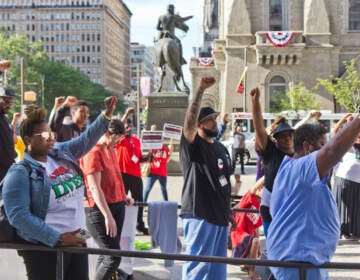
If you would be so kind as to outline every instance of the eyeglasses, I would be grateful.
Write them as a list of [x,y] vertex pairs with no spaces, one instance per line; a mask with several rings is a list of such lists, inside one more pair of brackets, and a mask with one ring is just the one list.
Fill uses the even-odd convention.
[[33,134],[33,136],[41,136],[43,140],[44,140],[48,141],[50,138],[51,137],[53,139],[55,139],[55,133],[51,131],[52,132],[46,131],[44,131],[40,133]]

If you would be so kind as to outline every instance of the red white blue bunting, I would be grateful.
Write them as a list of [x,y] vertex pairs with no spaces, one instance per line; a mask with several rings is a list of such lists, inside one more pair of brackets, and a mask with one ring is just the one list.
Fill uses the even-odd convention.
[[198,60],[198,65],[203,66],[209,66],[213,65],[214,61],[214,58],[210,57],[199,57]]
[[266,36],[268,39],[274,46],[283,47],[289,44],[294,35],[294,32],[292,31],[273,31],[269,32],[266,32]]

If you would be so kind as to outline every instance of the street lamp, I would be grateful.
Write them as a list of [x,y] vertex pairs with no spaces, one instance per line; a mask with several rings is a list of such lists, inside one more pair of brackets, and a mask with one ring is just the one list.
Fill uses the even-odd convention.
[[40,75],[41,81],[41,91],[42,97],[41,95],[42,100],[42,104],[43,106],[45,105],[44,102],[45,93],[44,89],[45,75],[46,74],[42,74]]
[[[127,101],[132,102],[134,102],[136,106],[136,118],[137,134],[139,138],[140,136],[140,78],[144,69],[143,63],[142,62],[140,63],[136,63],[136,84],[137,90],[133,92],[133,91],[129,93],[130,94],[126,97]],[[127,65],[129,66],[123,65],[120,67],[130,67],[130,70],[133,65]]]
[[139,63],[135,66],[137,66],[136,74],[137,84],[137,104],[136,109],[137,107],[137,134],[140,139],[140,78],[141,64]]

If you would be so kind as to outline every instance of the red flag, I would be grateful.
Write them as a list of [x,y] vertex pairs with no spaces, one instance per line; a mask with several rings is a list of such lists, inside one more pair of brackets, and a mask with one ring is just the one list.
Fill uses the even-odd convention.
[[236,92],[240,94],[243,94],[245,89],[245,74],[247,70],[247,66],[246,66],[242,74],[238,84],[236,88]]

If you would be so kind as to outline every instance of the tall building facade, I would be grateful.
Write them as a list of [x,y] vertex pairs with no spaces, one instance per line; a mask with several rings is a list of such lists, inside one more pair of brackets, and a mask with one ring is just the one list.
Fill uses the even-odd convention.
[[200,51],[199,56],[204,57],[209,57],[212,55],[213,41],[219,38],[219,27],[218,0],[204,0],[203,26],[203,45]]
[[[141,76],[148,76],[152,78],[151,87],[151,92],[154,87],[153,77],[154,79],[154,70],[153,59],[154,47],[148,47],[142,44],[136,42],[132,42],[130,46],[131,73],[131,88],[137,91],[137,80],[138,74]],[[137,73],[138,69],[140,70],[140,73]]]
[[[219,39],[214,40],[214,52],[215,66],[207,67],[201,67],[196,59],[192,59],[190,67],[193,74],[193,85],[197,85],[202,75],[209,72],[217,77],[218,87],[207,92],[203,102],[223,112],[242,111],[251,111],[251,101],[247,94],[236,94],[237,86],[245,68],[247,69],[245,76],[244,83],[246,93],[252,88],[259,87],[261,92],[261,102],[263,111],[270,112],[275,105],[273,99],[277,92],[285,92],[291,82],[303,82],[308,89],[317,84],[317,78],[341,77],[344,73],[344,67],[343,62],[355,59],[359,70],[360,40],[360,0],[279,0],[259,1],[237,0],[218,0]],[[338,110],[332,97],[325,89],[320,87],[316,93],[316,97],[320,102],[321,108],[333,111]]]
[[132,14],[122,0],[95,0],[81,1],[59,0],[0,0],[0,27],[15,33],[26,34],[31,41],[42,40],[45,50],[51,59],[55,61],[63,61],[86,74],[94,82],[104,85],[106,89],[121,96],[130,90],[130,19]]

